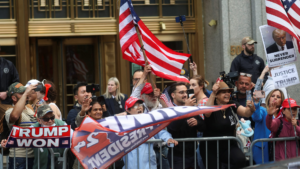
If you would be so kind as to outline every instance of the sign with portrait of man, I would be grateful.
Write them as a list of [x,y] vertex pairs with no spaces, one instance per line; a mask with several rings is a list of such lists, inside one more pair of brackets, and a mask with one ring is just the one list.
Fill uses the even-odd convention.
[[297,57],[291,35],[286,32],[283,30],[267,25],[259,26],[261,34],[264,47],[267,58],[267,62],[269,67],[274,67],[283,65],[291,63],[295,61],[296,61]]

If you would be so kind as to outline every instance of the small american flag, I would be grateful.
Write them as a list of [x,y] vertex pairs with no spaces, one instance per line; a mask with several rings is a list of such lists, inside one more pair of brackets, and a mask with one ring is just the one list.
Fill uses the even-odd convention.
[[[145,62],[143,55],[142,48],[144,49],[147,57],[148,62],[151,67],[153,73],[157,76],[167,79],[177,81],[185,82],[189,82],[188,79],[183,76],[180,76],[181,68],[182,70],[183,65],[190,56],[190,54],[187,54],[176,52],[168,48],[154,36],[150,30],[146,26],[134,11],[133,6],[131,0],[121,0],[120,4],[119,21],[119,32],[120,42],[122,53],[124,59],[139,65],[144,66]],[[137,24],[143,43],[143,47],[140,46],[138,34],[135,27]]]
[[14,142],[15,141],[11,140],[7,143],[10,144],[14,144]]
[[64,140],[62,143],[62,145],[66,145],[70,142],[68,140]]
[[160,97],[160,99],[162,99],[168,107],[174,107],[174,106],[169,95],[168,91],[170,87],[168,87],[164,89]]
[[278,28],[287,32],[291,35],[292,35],[293,39],[296,43],[298,47],[299,53],[300,51],[300,38],[299,40],[300,34],[300,1],[298,0],[266,0],[266,7],[267,19],[268,25]]

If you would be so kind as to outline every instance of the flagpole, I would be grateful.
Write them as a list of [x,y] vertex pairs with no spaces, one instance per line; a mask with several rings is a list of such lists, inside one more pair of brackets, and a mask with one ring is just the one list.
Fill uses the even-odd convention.
[[[139,26],[135,24],[135,28],[138,36],[141,48],[141,50],[142,50],[145,62],[145,66],[149,65],[148,60],[146,56],[146,55],[143,43],[140,32],[138,27]],[[150,73],[149,72],[147,77],[148,81],[152,84],[151,85],[154,93],[155,85],[152,78],[152,74]]]
[[[288,89],[286,87],[288,100],[290,112],[291,114],[291,118],[293,118],[293,116],[290,102],[290,98],[288,93]],[[296,152],[298,150],[299,146],[299,144],[296,132],[296,128],[294,125],[294,131],[296,142],[297,148]]]

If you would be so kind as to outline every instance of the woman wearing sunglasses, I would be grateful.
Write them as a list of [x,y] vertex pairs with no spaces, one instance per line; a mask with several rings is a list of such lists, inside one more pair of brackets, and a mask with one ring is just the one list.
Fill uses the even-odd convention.
[[[205,119],[206,129],[203,134],[203,137],[216,137],[231,136],[235,136],[236,130],[236,125],[237,121],[234,114],[239,115],[243,117],[250,117],[253,113],[256,110],[252,101],[247,101],[246,107],[240,105],[238,102],[230,100],[230,96],[234,89],[228,87],[227,83],[218,81],[212,88],[213,92],[210,96],[205,106],[224,105],[230,104],[234,104],[237,106],[232,106],[227,109],[205,114]],[[206,144],[200,144],[200,150],[203,161],[208,167],[212,169],[217,168],[217,141],[209,141],[206,149],[210,151],[205,152],[206,148]],[[230,141],[230,162],[231,168],[242,168],[246,165],[246,161],[245,156],[241,149],[238,146],[236,141]],[[220,168],[226,167],[228,160],[228,141],[219,141],[219,164]],[[206,157],[208,162],[206,164]],[[206,152],[208,156],[206,156]]]

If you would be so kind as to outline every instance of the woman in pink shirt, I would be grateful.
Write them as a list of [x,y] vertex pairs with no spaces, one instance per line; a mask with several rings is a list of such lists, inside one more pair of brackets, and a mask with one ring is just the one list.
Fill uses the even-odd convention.
[[[296,129],[297,136],[300,136],[300,133],[299,120],[294,119],[297,115],[297,108],[300,108],[299,107],[294,99],[290,98],[290,103],[292,111],[291,115],[290,108],[290,107],[287,99],[284,100],[281,106],[280,112],[282,112],[283,116],[283,117],[273,119],[273,115],[278,111],[278,109],[275,102],[272,102],[270,106],[269,107],[268,114],[266,117],[266,123],[267,127],[272,133],[272,135],[277,135],[278,129],[279,131],[281,127],[281,130],[278,136],[279,137],[295,137],[294,128],[295,125]],[[290,140],[292,141],[286,141],[286,158],[292,158],[297,156],[296,151],[300,154],[299,148],[297,149],[296,141],[294,140]],[[285,159],[285,145],[284,141],[277,141],[275,147],[275,159],[276,161],[280,160]]]

